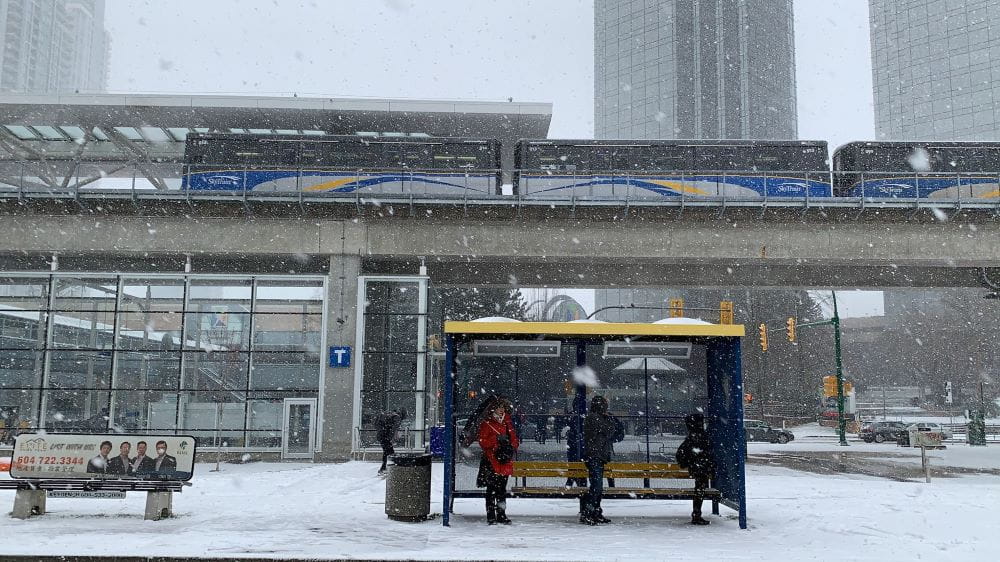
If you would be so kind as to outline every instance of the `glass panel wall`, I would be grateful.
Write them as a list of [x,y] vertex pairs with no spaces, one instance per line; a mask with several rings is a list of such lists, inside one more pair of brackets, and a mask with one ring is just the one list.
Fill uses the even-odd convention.
[[360,448],[377,447],[375,422],[381,412],[403,408],[408,412],[398,435],[398,446],[422,448],[427,441],[425,426],[426,387],[424,378],[426,347],[425,339],[427,308],[427,282],[425,278],[363,278],[361,289],[364,299],[360,317],[363,340],[360,346],[361,353],[360,414],[358,437]]
[[318,398],[321,373],[324,281],[315,277],[160,275],[0,274],[0,445],[9,444],[18,431],[42,429],[61,431],[139,431],[194,434],[202,447],[217,445],[281,450],[282,406],[287,398]]

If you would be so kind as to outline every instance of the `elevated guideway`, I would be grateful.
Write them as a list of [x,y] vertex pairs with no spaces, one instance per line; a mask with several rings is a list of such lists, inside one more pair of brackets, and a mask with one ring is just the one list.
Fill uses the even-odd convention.
[[4,202],[0,227],[0,269],[48,269],[52,254],[58,256],[60,269],[75,268],[109,270],[161,268],[176,272],[190,258],[196,271],[304,271],[328,268],[330,256],[358,256],[364,273],[415,274],[423,257],[433,281],[448,284],[611,287],[622,286],[926,287],[981,287],[982,269],[1000,270],[1000,225],[992,211],[971,209],[940,211],[885,207],[858,212],[858,208],[769,208],[656,207],[533,205],[396,204],[388,201],[330,204],[227,201],[89,202],[38,200]]

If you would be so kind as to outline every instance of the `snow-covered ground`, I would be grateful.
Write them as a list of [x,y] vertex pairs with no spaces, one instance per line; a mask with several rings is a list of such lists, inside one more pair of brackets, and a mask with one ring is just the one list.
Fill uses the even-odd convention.
[[[615,523],[597,528],[579,525],[574,500],[511,500],[508,510],[513,526],[485,526],[482,500],[457,500],[451,528],[442,527],[440,519],[419,523],[390,522],[384,514],[384,481],[375,476],[375,463],[353,462],[339,465],[261,463],[223,466],[222,472],[210,472],[211,465],[197,465],[193,486],[175,497],[176,518],[155,522],[142,520],[145,494],[131,494],[124,500],[49,499],[47,515],[26,520],[4,519],[5,535],[18,538],[4,543],[3,550],[8,554],[147,555],[414,559],[707,560],[994,560],[1000,559],[1000,541],[994,540],[1000,519],[1000,477],[979,475],[922,482],[901,482],[855,475],[822,475],[754,464],[748,466],[749,531],[740,531],[733,511],[724,508],[708,528],[688,525],[690,504],[676,501],[606,501],[605,512]],[[441,513],[441,464],[434,464],[432,512]],[[13,492],[0,492],[0,505],[12,506]],[[979,450],[1000,458],[1000,445]],[[789,446],[760,444],[782,452]]]

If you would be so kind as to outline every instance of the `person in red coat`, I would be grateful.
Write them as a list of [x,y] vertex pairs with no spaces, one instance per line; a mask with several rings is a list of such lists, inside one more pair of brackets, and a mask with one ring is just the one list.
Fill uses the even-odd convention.
[[506,515],[506,492],[508,477],[512,474],[514,454],[519,446],[519,441],[511,419],[511,408],[509,402],[501,401],[480,424],[478,438],[483,452],[477,477],[477,486],[486,488],[486,505],[487,523],[491,525],[498,523],[510,525],[511,521]]

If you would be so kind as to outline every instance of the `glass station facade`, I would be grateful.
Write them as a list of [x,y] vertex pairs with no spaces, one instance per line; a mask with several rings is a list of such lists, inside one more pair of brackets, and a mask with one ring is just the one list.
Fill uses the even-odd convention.
[[287,403],[320,398],[324,320],[325,277],[169,275],[97,275],[54,273],[50,274],[0,274],[0,441],[9,442],[15,430],[160,432],[196,435],[201,447],[221,446],[250,450],[280,450]]

